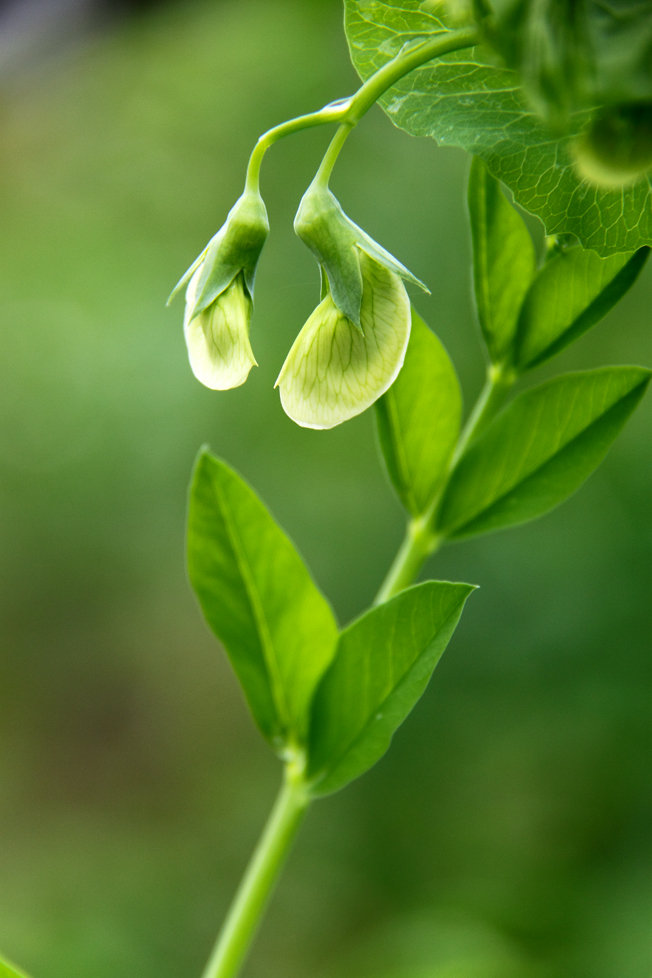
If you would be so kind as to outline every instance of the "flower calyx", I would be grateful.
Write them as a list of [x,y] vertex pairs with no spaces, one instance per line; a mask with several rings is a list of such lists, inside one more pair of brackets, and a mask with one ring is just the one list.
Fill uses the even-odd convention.
[[336,309],[352,323],[359,332],[363,330],[361,315],[363,299],[363,277],[362,270],[363,256],[367,256],[388,271],[428,292],[427,286],[418,279],[402,264],[348,217],[328,187],[313,181],[301,200],[294,222],[295,232],[314,254],[320,265],[324,282],[324,287]]

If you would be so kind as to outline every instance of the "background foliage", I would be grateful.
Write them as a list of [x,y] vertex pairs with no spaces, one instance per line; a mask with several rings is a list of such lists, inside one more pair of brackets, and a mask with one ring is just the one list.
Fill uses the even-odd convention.
[[[293,236],[290,220],[323,150],[325,133],[308,132],[273,150],[262,179],[273,229],[259,273],[252,341],[260,365],[244,388],[218,396],[196,384],[186,363],[179,312],[162,304],[179,273],[223,219],[241,188],[245,158],[257,134],[275,122],[355,89],[336,1],[197,2],[160,7],[4,80],[2,98],[0,312],[4,347],[0,384],[1,615],[0,706],[0,943],[35,978],[112,977],[120,972],[162,978],[199,972],[275,789],[279,771],[247,715],[235,682],[195,608],[183,571],[184,496],[192,462],[203,441],[243,472],[297,543],[343,622],[366,605],[401,536],[401,515],[375,456],[371,414],[330,432],[303,431],[287,420],[271,388],[285,353],[318,296],[313,259]],[[522,529],[449,547],[431,563],[435,577],[482,582],[428,692],[382,763],[350,790],[318,805],[306,825],[248,969],[253,978],[359,975],[363,978],[541,978],[647,976],[646,825],[650,796],[644,776],[650,542],[648,405],[635,415],[603,467],[560,512]],[[469,399],[481,382],[482,362],[471,302],[469,233],[465,221],[466,156],[395,131],[378,109],[347,146],[333,187],[348,213],[427,281],[434,295],[414,299],[453,355]],[[562,355],[566,368],[649,361],[650,268],[608,319]]]

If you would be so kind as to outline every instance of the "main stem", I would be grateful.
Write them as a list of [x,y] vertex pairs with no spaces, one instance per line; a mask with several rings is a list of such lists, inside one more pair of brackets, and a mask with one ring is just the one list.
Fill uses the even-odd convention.
[[471,440],[479,434],[492,419],[503,403],[506,396],[516,379],[516,374],[492,365],[488,370],[485,384],[460,436],[449,466],[447,475],[427,511],[423,515],[408,522],[404,539],[374,601],[375,606],[385,602],[414,581],[428,556],[436,552],[444,541],[436,532],[434,527],[439,503],[454,471]]
[[203,975],[203,978],[233,978],[237,975],[252,941],[272,890],[294,839],[306,813],[310,800],[302,780],[288,766],[283,783],[262,835],[254,851]]

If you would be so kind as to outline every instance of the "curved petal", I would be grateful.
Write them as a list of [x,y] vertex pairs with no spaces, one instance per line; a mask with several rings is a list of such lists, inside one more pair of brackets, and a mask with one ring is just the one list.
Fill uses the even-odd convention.
[[329,294],[310,316],[291,348],[276,383],[280,390],[282,406],[289,417],[301,426],[320,429],[330,428],[361,413],[389,388],[402,366],[409,337],[411,320],[409,299],[400,277],[361,253],[363,288],[361,315],[362,334],[339,310]]
[[198,283],[199,270],[192,278],[187,290],[184,331],[191,368],[196,378],[207,387],[214,390],[226,390],[242,385],[256,362],[249,340],[249,326],[252,303],[245,289],[241,273],[237,276],[231,284],[207,309],[196,315],[192,315]]

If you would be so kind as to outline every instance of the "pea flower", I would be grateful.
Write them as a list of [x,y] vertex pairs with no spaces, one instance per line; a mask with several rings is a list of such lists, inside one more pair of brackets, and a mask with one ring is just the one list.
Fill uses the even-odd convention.
[[249,330],[253,301],[254,280],[257,262],[269,230],[267,214],[263,200],[257,192],[246,190],[230,211],[225,222],[176,285],[168,302],[186,285],[184,329],[190,364],[194,374],[201,383],[214,390],[226,390],[242,385],[256,362],[249,339]]
[[405,267],[346,216],[330,189],[312,184],[304,196],[295,219],[295,231],[317,257],[322,273],[323,299],[311,315],[294,342],[276,382],[285,412],[300,426],[323,429],[332,427],[364,411],[390,387],[402,367],[409,338],[411,322],[410,302],[402,279],[406,279],[429,291]]

